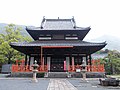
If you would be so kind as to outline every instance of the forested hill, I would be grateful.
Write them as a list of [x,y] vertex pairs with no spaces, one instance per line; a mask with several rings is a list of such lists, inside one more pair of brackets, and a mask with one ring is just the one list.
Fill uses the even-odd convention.
[[[20,31],[23,36],[24,36],[28,35],[29,37],[29,35],[25,29],[27,27],[24,25],[16,25],[17,27],[21,27],[23,29]],[[0,33],[5,33],[5,27],[9,24],[1,23],[0,23]]]
[[0,33],[4,33],[5,29],[4,27],[8,25],[7,24],[1,23],[0,24]]

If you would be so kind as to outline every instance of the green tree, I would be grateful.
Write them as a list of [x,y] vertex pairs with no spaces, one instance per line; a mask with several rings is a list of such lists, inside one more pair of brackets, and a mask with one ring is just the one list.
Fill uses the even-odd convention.
[[30,41],[32,40],[28,37],[23,37],[20,32],[22,28],[18,27],[13,24],[9,24],[9,25],[5,27],[5,32],[7,33],[3,34],[0,34],[0,63],[8,63],[9,64],[13,62],[17,59],[18,59],[18,60],[23,58],[25,56],[23,54],[12,48],[11,49],[10,43],[13,42],[20,42],[28,40]]
[[113,67],[113,74],[120,74],[120,58],[113,59],[113,63],[112,61]]
[[107,73],[112,74],[120,74],[120,53],[118,51],[114,50],[113,51],[109,51],[108,55],[105,59],[104,57],[105,65],[105,69]]

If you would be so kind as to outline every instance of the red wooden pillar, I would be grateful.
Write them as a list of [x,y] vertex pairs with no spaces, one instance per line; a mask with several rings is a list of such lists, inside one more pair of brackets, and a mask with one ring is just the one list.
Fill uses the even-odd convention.
[[40,56],[41,60],[40,58],[41,62],[41,68],[43,72],[44,70],[44,62],[43,51],[43,47],[41,45],[41,55]]
[[44,72],[44,56],[42,59],[42,69]]
[[90,71],[92,71],[92,63],[91,58],[92,60],[91,55],[89,55],[90,65]]
[[41,47],[40,58],[41,66],[42,64],[42,45]]
[[74,57],[72,57],[72,71],[76,70],[75,69],[74,64]]
[[40,48],[40,62],[39,67],[40,65],[40,70],[42,70],[42,63],[43,65],[42,56],[42,45]]
[[66,71],[66,60],[64,60],[64,71]]

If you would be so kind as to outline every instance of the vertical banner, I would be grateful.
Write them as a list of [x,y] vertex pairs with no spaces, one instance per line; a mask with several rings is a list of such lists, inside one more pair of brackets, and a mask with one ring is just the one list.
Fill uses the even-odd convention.
[[66,71],[66,59],[64,62],[64,71]]

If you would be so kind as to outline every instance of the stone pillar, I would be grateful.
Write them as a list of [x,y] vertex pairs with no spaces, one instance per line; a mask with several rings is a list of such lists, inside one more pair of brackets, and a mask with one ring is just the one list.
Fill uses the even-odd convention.
[[74,57],[72,57],[72,70],[74,71],[75,70],[74,63]]
[[50,64],[51,58],[49,57],[47,57],[47,60],[48,72],[50,71]]
[[66,71],[69,71],[70,59],[69,57],[66,57]]
[[86,73],[85,72],[81,75],[83,75],[83,79],[85,82],[86,78]]

